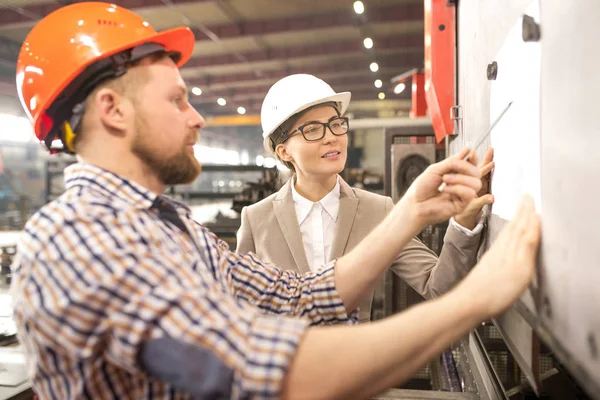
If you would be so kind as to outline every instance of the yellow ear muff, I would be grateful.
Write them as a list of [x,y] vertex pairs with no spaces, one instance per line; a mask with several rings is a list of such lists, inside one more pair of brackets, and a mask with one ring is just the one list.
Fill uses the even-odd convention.
[[63,139],[64,143],[68,150],[72,152],[72,153],[76,153],[73,145],[73,141],[76,135],[73,131],[71,127],[70,123],[65,121],[63,124]]

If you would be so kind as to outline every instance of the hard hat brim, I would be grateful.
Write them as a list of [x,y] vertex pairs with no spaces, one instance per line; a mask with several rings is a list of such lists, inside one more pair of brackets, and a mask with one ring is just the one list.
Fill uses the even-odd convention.
[[158,33],[152,38],[147,38],[136,45],[148,42],[155,42],[162,45],[168,51],[174,51],[180,53],[181,57],[177,64],[178,67],[182,67],[191,58],[195,44],[195,38],[193,32],[187,27],[180,27],[163,31]]
[[286,121],[292,116],[309,108],[316,105],[331,102],[339,103],[340,105],[339,109],[340,115],[343,115],[346,111],[349,105],[351,98],[351,92],[341,92],[334,95],[318,99],[304,105],[289,113],[282,121],[278,126],[274,127],[271,131],[267,132],[263,132],[263,146],[266,152],[270,153],[274,153],[274,149],[271,148],[270,137],[272,133],[276,130]]

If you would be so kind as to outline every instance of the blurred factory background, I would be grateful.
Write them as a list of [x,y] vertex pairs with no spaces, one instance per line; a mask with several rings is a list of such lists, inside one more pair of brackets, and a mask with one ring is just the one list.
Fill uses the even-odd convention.
[[[324,79],[338,91],[352,91],[352,102],[347,115],[353,120],[359,119],[409,117],[411,103],[411,89],[391,83],[391,78],[406,71],[423,66],[424,9],[422,0],[379,0],[356,6],[349,0],[317,1],[193,1],[153,2],[125,0],[117,4],[137,11],[159,30],[184,25],[193,26],[197,41],[194,56],[181,71],[191,91],[191,102],[208,122],[196,147],[196,154],[205,166],[210,165],[196,182],[178,189],[176,193],[196,208],[198,217],[203,223],[213,220],[219,211],[228,216],[234,196],[246,189],[257,192],[268,190],[273,179],[286,173],[285,168],[264,152],[261,144],[260,107],[268,88],[279,79],[292,73],[309,73]],[[0,178],[0,224],[5,228],[18,228],[26,216],[61,191],[61,180],[56,175],[71,159],[49,159],[46,153],[35,141],[17,98],[14,86],[14,68],[20,45],[34,22],[63,3],[52,1],[10,0],[0,2],[0,134],[2,164]],[[346,178],[355,184],[383,193],[384,166],[382,129],[372,125],[351,130]],[[248,197],[256,199],[259,194],[247,192]]]
[[[122,0],[115,3],[140,13],[157,31],[187,24],[193,29],[197,40],[193,58],[181,69],[190,91],[190,101],[208,122],[194,151],[204,167],[201,176],[191,184],[169,189],[169,194],[191,206],[195,217],[235,248],[235,235],[240,224],[240,209],[273,193],[290,177],[290,172],[263,149],[260,122],[260,106],[269,86],[289,74],[308,73],[327,81],[336,91],[352,91],[352,101],[347,115],[350,119],[348,161],[342,176],[350,185],[399,199],[415,177],[430,164],[450,154],[450,142],[462,132],[460,108],[453,108],[457,103],[457,70],[458,0],[428,0]],[[14,236],[38,208],[63,192],[62,171],[76,159],[67,155],[52,156],[36,141],[15,91],[15,64],[23,40],[36,21],[71,0],[0,0],[0,221],[1,285],[10,283],[10,261],[14,252]],[[588,398],[578,377],[555,356],[553,349],[536,339],[534,379],[530,379],[532,370],[510,351],[505,338],[490,320],[401,387],[414,391],[388,398],[451,399],[516,399],[541,398],[576,399]],[[388,275],[379,293],[377,319],[399,311],[422,300],[408,285]],[[434,251],[440,252],[446,224],[426,228],[419,237]],[[15,339],[6,309],[0,303],[0,343],[14,344]],[[11,396],[27,396],[28,384],[23,380],[16,385],[4,384]],[[521,9],[528,1],[510,0],[513,9]],[[484,15],[490,21],[494,13],[488,7]],[[0,400],[12,397],[2,395],[3,384],[0,378]],[[465,1],[465,7],[475,7],[476,1]]]

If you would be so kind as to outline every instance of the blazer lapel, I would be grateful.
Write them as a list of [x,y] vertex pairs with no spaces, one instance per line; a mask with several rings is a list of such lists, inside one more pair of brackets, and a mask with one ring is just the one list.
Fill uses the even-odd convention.
[[359,204],[359,200],[350,186],[340,177],[340,206],[334,241],[332,245],[331,255],[330,258],[333,259],[341,257],[344,253],[352,228],[355,218],[357,210]]
[[273,203],[274,212],[282,231],[286,242],[297,266],[300,273],[305,273],[310,271],[304,248],[302,237],[296,214],[291,191],[291,186],[293,179],[292,177],[279,191],[277,196]]

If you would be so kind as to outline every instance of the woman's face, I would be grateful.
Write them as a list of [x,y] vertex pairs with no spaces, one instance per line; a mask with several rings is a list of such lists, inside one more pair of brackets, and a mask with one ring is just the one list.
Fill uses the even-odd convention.
[[[306,124],[312,122],[321,122],[325,123],[339,117],[335,108],[331,106],[324,106],[314,108],[305,113],[293,126],[289,131],[295,135],[279,146],[278,147],[278,155],[282,160],[290,162],[294,164],[297,173],[309,176],[316,176],[318,175],[326,177],[338,174],[344,169],[347,157],[347,153],[348,135],[335,136],[327,126],[325,135],[321,140],[313,141],[306,141],[302,134],[297,130],[298,127],[305,126],[305,134],[309,135]],[[318,136],[318,133],[314,132]]]

